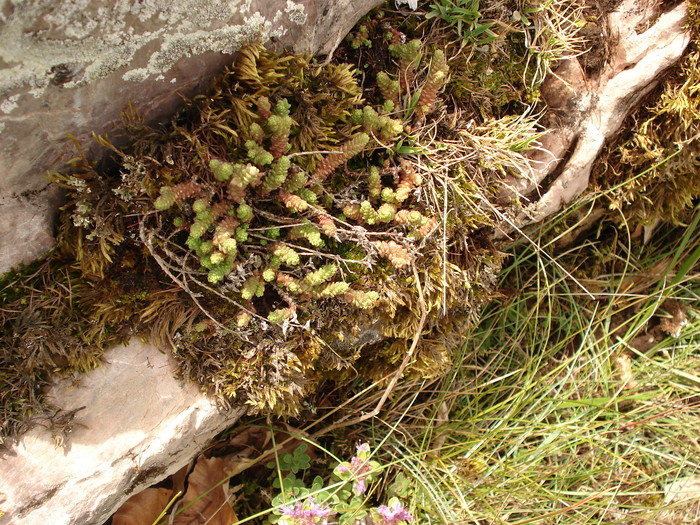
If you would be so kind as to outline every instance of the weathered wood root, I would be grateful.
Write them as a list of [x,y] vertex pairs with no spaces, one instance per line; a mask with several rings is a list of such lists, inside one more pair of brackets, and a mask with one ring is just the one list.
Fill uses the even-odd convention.
[[[659,3],[655,0],[625,0],[607,18],[608,59],[601,69],[588,75],[576,57],[563,61],[542,85],[541,92],[548,107],[547,114],[551,128],[543,138],[541,149],[534,150],[531,156],[531,172],[529,177],[506,179],[499,197],[503,202],[518,198],[525,199],[526,205],[514,224],[519,226],[542,221],[560,210],[583,192],[588,186],[592,167],[607,140],[616,134],[624,119],[659,82],[662,73],[679,60],[690,41],[690,33],[684,28],[687,17],[687,5],[682,3],[659,15]],[[637,33],[637,28],[647,26],[646,30]]]

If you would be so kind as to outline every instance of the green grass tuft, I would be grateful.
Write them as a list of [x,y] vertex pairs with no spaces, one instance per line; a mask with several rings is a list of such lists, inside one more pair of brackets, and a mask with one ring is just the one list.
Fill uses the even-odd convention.
[[[534,236],[535,245],[520,243],[511,247],[509,263],[500,277],[503,297],[487,306],[477,327],[469,331],[451,373],[414,402],[416,385],[405,385],[383,417],[387,422],[402,417],[388,438],[386,427],[365,428],[378,442],[385,438],[383,462],[395,461],[397,475],[408,477],[417,523],[539,523],[556,524],[613,523],[683,523],[694,516],[692,507],[664,508],[667,485],[700,472],[700,449],[697,438],[700,425],[700,287],[698,257],[700,250],[699,209],[687,228],[656,232],[655,240],[643,247],[640,241],[623,242],[624,232],[608,230],[604,236],[563,250],[550,240],[556,224]],[[564,269],[576,277],[576,284]]]

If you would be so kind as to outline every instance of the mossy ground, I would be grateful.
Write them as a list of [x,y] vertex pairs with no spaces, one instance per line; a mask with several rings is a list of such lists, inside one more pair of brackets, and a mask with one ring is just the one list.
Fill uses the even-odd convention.
[[[439,374],[450,362],[453,317],[470,317],[488,295],[500,262],[485,233],[493,225],[488,203],[490,170],[480,168],[478,154],[443,164],[445,146],[434,147],[432,134],[457,106],[438,95],[456,84],[448,82],[451,42],[433,36],[412,19],[392,15],[372,26],[386,90],[377,89],[376,80],[339,61],[323,66],[308,57],[275,55],[254,44],[245,48],[205,94],[186,102],[171,124],[157,129],[144,125],[132,110],[124,113],[132,144],[117,151],[106,138],[97,138],[109,153],[95,165],[79,154],[70,170],[51,177],[66,189],[68,199],[59,219],[57,248],[32,269],[7,276],[3,283],[2,375],[11,388],[3,390],[3,436],[16,437],[47,409],[42,395],[54,378],[79,374],[97,366],[104,349],[137,335],[173,351],[185,376],[202,384],[225,402],[247,403],[253,410],[294,414],[303,396],[324,379],[348,380],[358,374],[373,382],[398,368],[415,338],[423,339],[407,372],[414,375]],[[362,333],[378,326],[383,341],[373,349],[363,348]],[[502,155],[513,170],[523,158],[506,152]],[[338,55],[351,56],[350,45]]]
[[[171,124],[156,129],[143,124],[134,112],[124,114],[133,143],[117,151],[106,138],[97,138],[111,153],[96,165],[79,155],[70,171],[53,176],[69,193],[59,224],[58,246],[45,260],[3,280],[2,378],[13,387],[2,391],[3,437],[16,437],[45,409],[43,391],[57,377],[79,374],[98,365],[105,348],[139,335],[173,351],[186,378],[199,382],[225,402],[246,403],[254,411],[296,415],[303,397],[324,381],[384,381],[398,370],[415,379],[439,376],[450,368],[458,341],[491,295],[503,255],[489,241],[503,209],[491,202],[501,176],[522,170],[525,152],[541,131],[530,116],[537,104],[538,87],[550,62],[581,49],[570,6],[555,2],[546,8],[528,2],[484,6],[482,13],[499,38],[475,42],[445,19],[426,20],[386,10],[361,22],[330,64],[320,65],[308,57],[275,55],[254,44],[244,49],[230,68],[214,81],[209,92],[186,102]],[[364,331],[378,326],[382,341],[364,344]],[[564,16],[553,26],[546,9],[563,9]]]

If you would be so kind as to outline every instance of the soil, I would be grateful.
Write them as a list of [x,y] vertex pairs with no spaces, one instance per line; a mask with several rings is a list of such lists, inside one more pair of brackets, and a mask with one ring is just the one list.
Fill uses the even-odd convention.
[[[387,32],[393,30],[386,20],[375,20],[369,19],[363,25],[367,30],[367,39],[371,44],[362,43],[356,49],[350,42],[345,42],[339,46],[335,53],[336,61],[342,63],[354,64],[362,78],[360,83],[363,87],[365,96],[370,100],[374,100],[376,85],[376,77],[379,72],[391,70],[392,59],[389,50],[390,41],[386,39]],[[350,33],[349,38],[353,37],[354,33]],[[376,98],[380,98],[378,92]]]
[[607,15],[615,9],[619,3],[619,0],[587,0],[586,18],[588,22],[581,30],[580,35],[588,41],[588,47],[585,53],[579,57],[579,61],[585,72],[590,76],[595,74],[602,69],[609,55],[609,47],[611,43],[607,37],[609,30],[607,19]]

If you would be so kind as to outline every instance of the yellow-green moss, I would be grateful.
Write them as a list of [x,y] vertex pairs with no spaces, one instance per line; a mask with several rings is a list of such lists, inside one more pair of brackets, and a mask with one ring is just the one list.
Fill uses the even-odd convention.
[[682,222],[686,213],[700,194],[700,53],[697,48],[697,43],[693,43],[681,62],[668,74],[662,87],[653,94],[653,103],[642,106],[628,117],[617,140],[604,154],[593,169],[596,185],[607,191],[608,207],[615,209],[623,209],[628,218],[648,225],[657,219]]

